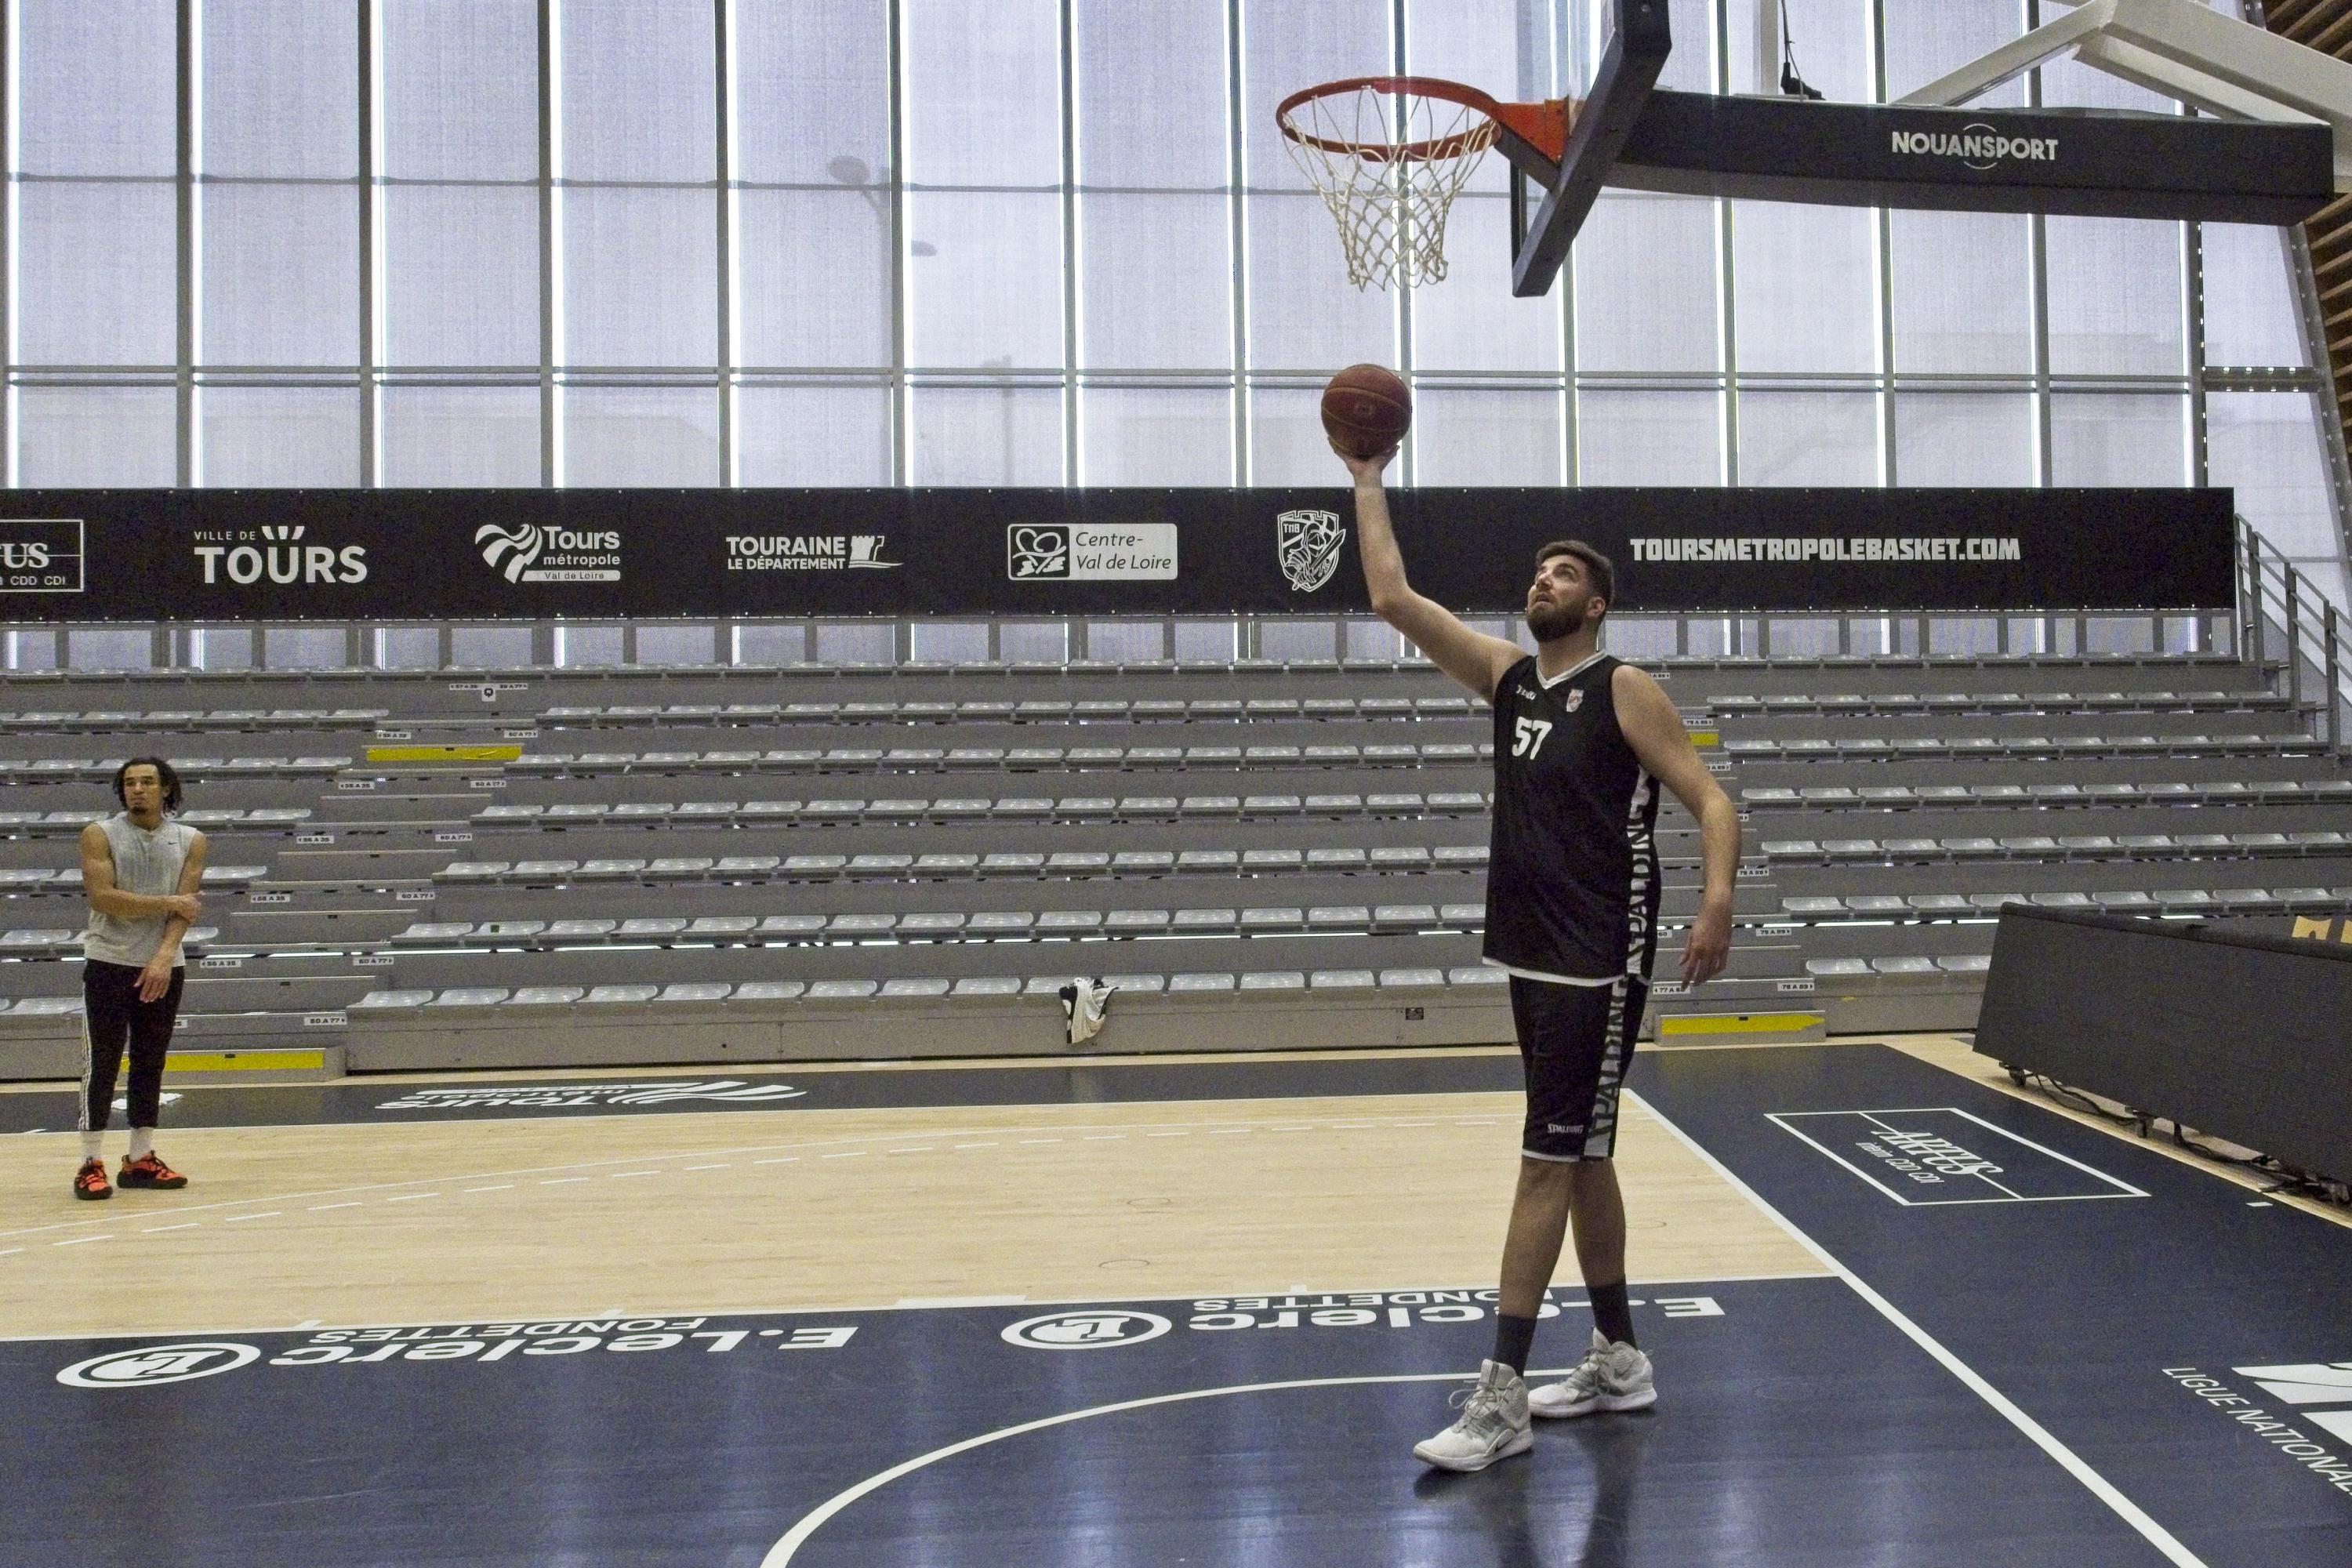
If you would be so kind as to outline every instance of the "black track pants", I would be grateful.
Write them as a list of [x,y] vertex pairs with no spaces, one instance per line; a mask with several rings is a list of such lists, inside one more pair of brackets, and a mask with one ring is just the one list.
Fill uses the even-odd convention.
[[120,1065],[127,1044],[129,1053],[128,1121],[132,1128],[156,1126],[163,1073],[183,991],[185,970],[175,967],[166,994],[153,1002],[142,1002],[138,995],[140,968],[89,960],[84,963],[84,1034],[86,1055],[80,1128],[87,1132],[107,1128]]

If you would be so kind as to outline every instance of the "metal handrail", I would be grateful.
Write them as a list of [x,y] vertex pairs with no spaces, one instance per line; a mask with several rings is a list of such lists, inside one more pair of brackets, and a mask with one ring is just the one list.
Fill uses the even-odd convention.
[[[2285,693],[2297,710],[2318,721],[2320,733],[2337,754],[2345,754],[2347,731],[2352,731],[2352,627],[2335,604],[2242,516],[2237,519],[2240,612],[2238,621],[2240,655],[2266,670],[2273,662],[2282,662]],[[2318,696],[2307,705],[2305,694],[2315,688]]]

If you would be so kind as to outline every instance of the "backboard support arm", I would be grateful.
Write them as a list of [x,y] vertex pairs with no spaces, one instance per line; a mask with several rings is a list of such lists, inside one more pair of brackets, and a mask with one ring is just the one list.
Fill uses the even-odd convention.
[[[1511,216],[1514,234],[1513,294],[1525,299],[1549,292],[1581,226],[1651,94],[1672,47],[1666,0],[1615,0],[1615,26],[1606,46],[1591,92],[1580,112],[1559,163],[1556,164],[1507,130],[1496,141],[1513,164]],[[1545,193],[1529,222],[1524,181],[1532,177]]]

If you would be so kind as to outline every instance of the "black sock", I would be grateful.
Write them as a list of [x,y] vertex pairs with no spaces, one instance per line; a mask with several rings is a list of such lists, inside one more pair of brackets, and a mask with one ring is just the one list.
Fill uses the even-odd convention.
[[1588,1285],[1588,1289],[1596,1326],[1604,1338],[1613,1342],[1635,1343],[1629,1306],[1626,1284],[1622,1281],[1611,1286]]
[[1514,1316],[1497,1311],[1495,1349],[1491,1359],[1508,1366],[1514,1373],[1524,1375],[1537,1324],[1536,1318]]

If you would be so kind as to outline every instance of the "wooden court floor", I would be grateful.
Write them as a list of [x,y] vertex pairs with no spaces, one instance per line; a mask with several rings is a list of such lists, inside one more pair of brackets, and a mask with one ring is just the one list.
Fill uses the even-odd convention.
[[[1951,1559],[2068,1568],[2352,1562],[2352,1469],[2313,1436],[2352,1431],[2345,1215],[2251,1188],[2263,1180],[2053,1106],[1948,1036],[1818,1046],[1651,1049],[1633,1067],[1619,1146],[1637,1320],[1669,1391],[1654,1411],[1549,1428],[1528,1458],[1480,1477],[1441,1478],[1409,1457],[1489,1343],[1488,1310],[1522,1115],[1512,1048],[707,1069],[440,1075],[184,1090],[160,1140],[192,1187],[77,1203],[69,1084],[0,1089],[0,1388],[22,1421],[0,1429],[0,1469],[21,1485],[0,1564],[136,1562],[374,1568],[421,1561],[704,1565],[1321,1563],[1857,1568]],[[110,1449],[164,1431],[175,1514],[161,1537],[47,1435],[71,1426]],[[1937,1133],[1993,1159],[1987,1184],[1919,1188],[1878,1142]],[[1538,1360],[1571,1362],[1587,1329],[1571,1254]],[[2275,1399],[2265,1436],[2211,1402]]]
[[[163,1131],[158,1145],[193,1181],[182,1194],[121,1192],[103,1205],[76,1202],[66,1190],[76,1151],[70,1132],[0,1141],[0,1335],[58,1335],[579,1314],[869,1307],[980,1298],[1052,1301],[1402,1287],[1484,1279],[1495,1271],[1516,1160],[1517,1096],[1482,1093],[1108,1104],[709,1113]],[[1742,1279],[1819,1274],[1820,1265],[1633,1105],[1620,1142],[1634,1279]],[[124,1290],[127,1274],[163,1288]]]
[[[43,1131],[0,1141],[0,1336],[50,1336],[596,1313],[857,1308],[990,1300],[1055,1302],[1312,1290],[1377,1290],[1491,1278],[1514,1169],[1518,1099],[1513,1092],[1389,1095],[1315,1092],[1293,1098],[719,1112],[163,1130],[159,1146],[193,1181],[181,1194],[124,1192],[97,1205],[69,1196],[74,1134]],[[1824,1273],[1821,1262],[1630,1099],[1618,1159],[1631,1220],[1629,1267],[1633,1281],[1796,1278]],[[1998,1068],[1947,1036],[1892,1041],[1907,1054],[2004,1092],[2014,1092]],[[679,1077],[590,1072],[484,1075],[467,1081]],[[1346,1076],[1346,1058],[1290,1057],[1318,1079]],[[992,1062],[971,1072],[1022,1072]]]

